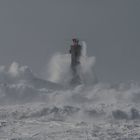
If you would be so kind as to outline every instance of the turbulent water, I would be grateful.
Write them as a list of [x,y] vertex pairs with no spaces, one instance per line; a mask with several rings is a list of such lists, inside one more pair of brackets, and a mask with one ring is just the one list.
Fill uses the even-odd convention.
[[[95,63],[94,57],[87,57],[87,56],[84,50],[83,53],[81,62],[82,68],[81,75],[83,82],[82,84],[75,87],[68,86],[68,81],[70,76],[68,73],[68,69],[69,55],[58,54],[53,57],[49,65],[50,67],[49,72],[51,71],[49,79],[50,81],[43,80],[39,78],[26,66],[20,66],[15,62],[8,68],[4,66],[0,66],[0,140],[74,140],[134,140],[140,140],[140,85],[133,81],[131,81],[114,85],[97,82],[95,74],[92,70],[93,70]],[[60,64],[63,69],[60,69]],[[89,76],[91,78],[84,78]]]

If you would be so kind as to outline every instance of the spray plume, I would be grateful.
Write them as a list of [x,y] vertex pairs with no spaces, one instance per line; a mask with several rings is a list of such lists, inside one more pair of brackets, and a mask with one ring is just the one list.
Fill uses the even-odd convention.
[[[70,54],[66,54],[56,53],[51,59],[48,68],[48,79],[49,81],[61,84],[66,84],[68,85],[70,80],[72,77],[70,70],[71,57]],[[82,52],[80,61],[81,65],[80,66],[80,70],[78,72],[82,81],[83,84],[88,84],[92,83],[92,84],[97,82],[97,79],[94,71],[94,67],[96,60],[94,56],[90,57],[87,56],[87,46],[85,41],[82,41]]]

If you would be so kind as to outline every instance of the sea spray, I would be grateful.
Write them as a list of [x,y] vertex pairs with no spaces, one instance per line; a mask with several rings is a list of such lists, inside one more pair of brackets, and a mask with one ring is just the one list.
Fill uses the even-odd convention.
[[[71,58],[70,54],[65,54],[57,53],[53,55],[48,66],[48,80],[52,82],[58,83],[64,85],[69,85],[70,80],[72,77],[70,65]],[[93,84],[97,82],[96,73],[95,75],[94,68],[96,60],[94,56],[91,57],[87,56],[87,47],[86,42],[83,41],[82,44],[82,49],[80,63],[80,70],[79,68],[78,73],[80,76],[82,85],[83,84]]]

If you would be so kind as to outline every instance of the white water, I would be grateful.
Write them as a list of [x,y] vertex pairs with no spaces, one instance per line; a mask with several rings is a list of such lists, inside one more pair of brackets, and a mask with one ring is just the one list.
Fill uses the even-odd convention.
[[[94,78],[92,74],[94,75],[93,69],[95,65],[95,57],[88,57],[86,51],[86,45],[84,42],[81,60],[81,69],[83,84],[73,88],[64,89],[63,87],[58,88],[60,83],[66,83],[70,77],[69,70],[70,57],[69,54],[56,54],[51,60],[49,69],[51,73],[50,80],[58,84],[58,85],[38,78],[35,75],[27,66],[21,66],[15,62],[8,67],[2,66],[0,68],[0,136],[0,140],[58,140],[62,139],[66,140],[68,139],[72,140],[74,139],[83,140],[87,139],[102,140],[130,140],[136,140],[140,139],[140,85],[134,81],[122,83],[115,85],[103,83],[99,83],[93,84]],[[89,76],[89,78],[85,79],[84,78]]]

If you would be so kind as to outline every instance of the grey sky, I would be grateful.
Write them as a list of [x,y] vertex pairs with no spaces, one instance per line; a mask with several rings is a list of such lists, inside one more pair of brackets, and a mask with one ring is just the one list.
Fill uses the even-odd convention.
[[101,81],[114,82],[130,80],[135,80],[140,81],[140,54],[139,56],[140,48],[140,0],[0,0],[0,65],[7,65],[14,61],[18,62],[22,65],[29,65],[39,76],[51,55],[56,52],[60,51],[64,53],[68,50],[70,43],[70,39],[73,37],[78,37],[86,41],[88,45],[88,51],[89,55],[93,55],[97,57],[96,70],[98,76]]

